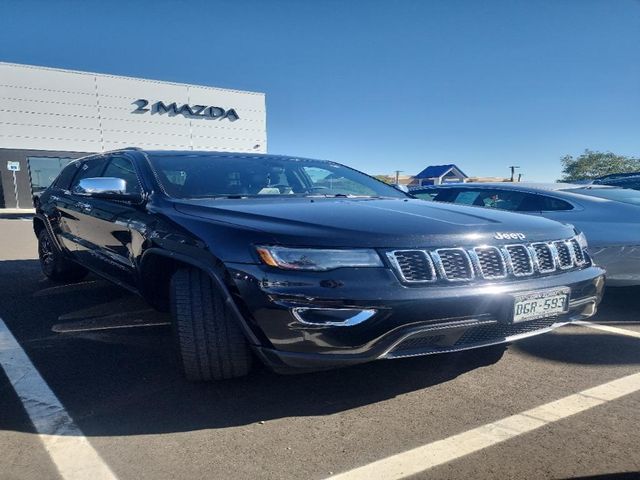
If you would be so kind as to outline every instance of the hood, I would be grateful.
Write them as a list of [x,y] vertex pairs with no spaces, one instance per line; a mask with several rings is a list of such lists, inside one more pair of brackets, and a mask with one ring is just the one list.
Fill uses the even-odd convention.
[[[273,243],[294,246],[406,248],[511,243],[552,240],[570,237],[575,234],[572,227],[542,218],[477,207],[469,207],[411,199],[280,198],[267,198],[174,200],[174,208],[183,214],[211,222],[229,224],[248,230],[263,232]],[[524,235],[524,240],[496,239],[497,233],[514,233]]]

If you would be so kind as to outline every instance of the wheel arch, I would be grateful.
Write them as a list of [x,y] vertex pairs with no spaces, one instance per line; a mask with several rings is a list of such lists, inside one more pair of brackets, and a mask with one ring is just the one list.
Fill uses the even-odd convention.
[[35,234],[37,238],[42,230],[46,230],[49,234],[51,240],[55,248],[60,252],[64,254],[64,250],[61,245],[57,236],[55,233],[49,220],[44,214],[40,213],[36,213],[33,218],[32,226]]
[[180,267],[192,267],[204,271],[212,280],[222,295],[233,316],[239,323],[249,342],[253,345],[261,345],[262,343],[251,329],[235,301],[224,278],[225,270],[212,264],[208,264],[188,256],[159,248],[151,247],[144,252],[140,261],[140,290],[144,297],[150,301],[154,306],[159,306],[164,300],[169,298],[169,286],[172,275]]
[[46,229],[46,224],[44,219],[40,216],[36,214],[33,218],[33,229],[36,236],[37,237],[39,236],[40,232],[44,229]]

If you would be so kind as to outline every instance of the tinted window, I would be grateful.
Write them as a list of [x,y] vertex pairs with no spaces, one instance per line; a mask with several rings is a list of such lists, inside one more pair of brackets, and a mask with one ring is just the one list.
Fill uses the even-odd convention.
[[538,195],[529,193],[511,190],[490,189],[486,188],[478,189],[450,189],[447,193],[443,192],[435,197],[434,200],[439,201],[448,201],[460,204],[493,208],[505,210],[525,212],[538,211],[542,210],[542,202]]
[[40,192],[48,188],[57,177],[63,168],[72,160],[71,158],[51,157],[28,157],[28,162],[31,184],[33,193]]
[[140,193],[141,190],[138,178],[133,165],[130,160],[122,157],[113,157],[109,162],[105,170],[102,175],[104,177],[113,177],[122,179],[126,181],[126,193]]
[[87,178],[100,177],[105,164],[105,159],[101,157],[97,158],[90,159],[80,163],[77,173],[73,179],[71,187],[71,191],[75,191],[76,187],[77,187],[80,180]]
[[557,198],[545,196],[541,196],[542,202],[542,211],[553,211],[572,210],[574,207],[569,203],[563,200]]
[[602,184],[621,187],[622,188],[626,188],[640,190],[640,177],[631,177],[633,178],[628,178],[598,182]]
[[54,183],[55,188],[56,187],[64,190],[68,190],[72,180],[78,170],[79,164],[74,163],[64,168]]
[[564,190],[565,191],[582,195],[617,201],[636,205],[640,205],[640,191],[631,189],[619,188],[614,187],[608,188],[596,188],[587,187],[583,188],[580,188]]
[[429,191],[414,192],[410,192],[411,194],[420,199],[426,200],[429,201],[434,200],[434,199],[437,195],[437,191],[435,190],[427,190]]
[[167,194],[173,197],[184,198],[226,196],[265,196],[269,195],[288,196],[380,196],[406,198],[405,194],[366,175],[336,163],[321,161],[280,157],[248,157],[193,154],[176,156],[168,155],[150,155],[151,164]]

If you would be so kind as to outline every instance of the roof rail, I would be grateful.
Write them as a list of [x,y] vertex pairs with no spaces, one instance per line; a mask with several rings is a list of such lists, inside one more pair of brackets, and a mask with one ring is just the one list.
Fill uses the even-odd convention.
[[114,152],[131,150],[135,150],[137,151],[142,150],[141,148],[133,146],[126,146],[128,147],[118,148],[120,149],[109,150],[109,152]]

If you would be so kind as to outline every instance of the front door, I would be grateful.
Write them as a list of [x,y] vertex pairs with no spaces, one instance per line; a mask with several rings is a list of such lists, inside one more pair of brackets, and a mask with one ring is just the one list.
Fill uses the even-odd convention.
[[[109,276],[114,280],[129,286],[134,286],[134,264],[131,246],[132,238],[129,224],[132,218],[137,217],[139,213],[139,207],[123,201],[101,199],[89,196],[75,195],[79,200],[76,227],[76,234],[79,239],[76,250],[74,254],[79,262]],[[142,193],[139,179],[132,162],[124,156],[108,156],[106,166],[99,176],[106,177],[120,178],[126,181],[127,187],[127,193]]]

